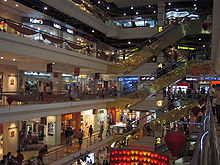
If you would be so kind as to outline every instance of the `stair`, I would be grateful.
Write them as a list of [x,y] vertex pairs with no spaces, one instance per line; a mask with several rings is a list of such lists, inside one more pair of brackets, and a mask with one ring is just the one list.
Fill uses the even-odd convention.
[[157,40],[148,45],[143,46],[140,50],[136,52],[127,59],[117,64],[108,66],[108,72],[109,74],[124,73],[128,73],[132,71],[145,63],[150,57],[159,55],[160,51],[184,37],[190,34],[200,34],[202,30],[202,20],[195,20],[193,21],[188,21],[187,23],[174,26],[174,27],[166,31],[161,33]]

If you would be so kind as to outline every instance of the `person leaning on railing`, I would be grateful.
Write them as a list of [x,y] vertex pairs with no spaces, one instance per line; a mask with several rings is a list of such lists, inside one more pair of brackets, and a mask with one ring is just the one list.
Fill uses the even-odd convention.
[[220,84],[217,84],[215,87],[216,102],[216,110],[217,120],[217,124],[220,124]]

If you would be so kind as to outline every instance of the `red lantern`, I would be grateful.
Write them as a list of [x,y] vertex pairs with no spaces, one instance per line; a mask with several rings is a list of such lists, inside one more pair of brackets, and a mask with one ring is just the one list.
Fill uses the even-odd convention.
[[187,139],[186,135],[185,135],[178,131],[172,131],[172,132],[165,135],[165,141],[167,145],[173,156],[179,156],[180,151],[182,150],[185,144]]
[[206,109],[205,105],[204,107],[203,105],[200,109],[201,112],[204,113]]
[[80,74],[80,68],[78,67],[76,68],[74,68],[74,76],[79,76]]
[[199,114],[200,110],[201,109],[197,106],[196,106],[191,109],[195,117],[196,116]]
[[7,96],[7,102],[10,106],[13,101],[13,98],[9,96],[8,98]]

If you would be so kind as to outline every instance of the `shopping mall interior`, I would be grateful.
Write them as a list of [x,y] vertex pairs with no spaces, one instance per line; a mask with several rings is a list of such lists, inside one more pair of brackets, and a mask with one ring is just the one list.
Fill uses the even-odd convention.
[[0,165],[149,165],[220,165],[220,56],[220,0],[31,0],[0,0]]

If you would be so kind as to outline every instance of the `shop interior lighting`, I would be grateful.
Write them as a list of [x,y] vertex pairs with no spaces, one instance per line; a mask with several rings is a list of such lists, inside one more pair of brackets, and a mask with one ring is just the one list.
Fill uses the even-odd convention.
[[16,61],[16,59],[13,59],[13,61]]
[[55,62],[51,63],[54,65],[55,65]]
[[177,8],[176,11],[179,11]]
[[14,5],[17,7],[18,7],[18,4]]
[[4,59],[4,57],[0,57],[0,59]]
[[7,2],[7,0],[4,0],[4,2]]
[[169,5],[171,5],[170,1],[168,4]]
[[149,9],[151,6],[152,5],[148,5]]
[[44,9],[45,10],[47,10],[49,8],[45,6]]
[[197,7],[195,7],[195,10],[197,10]]
[[132,5],[131,9],[133,10],[134,8]]
[[125,16],[126,16],[126,13],[122,14]]
[[110,9],[109,5],[107,8],[108,9]]

